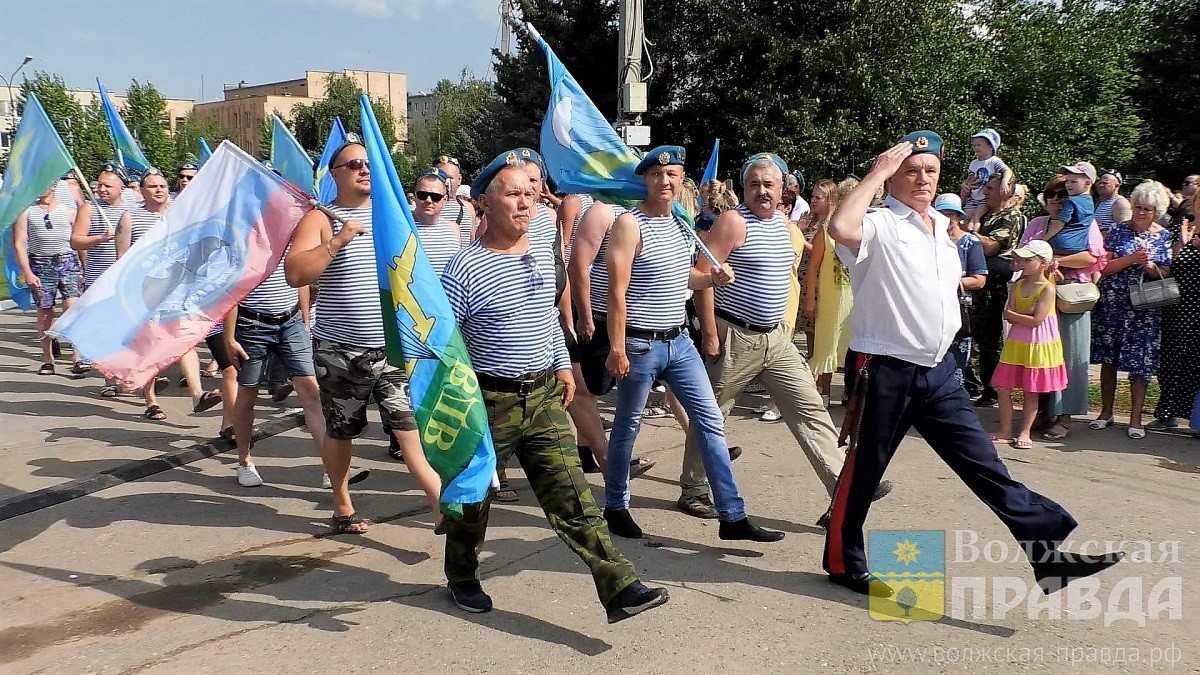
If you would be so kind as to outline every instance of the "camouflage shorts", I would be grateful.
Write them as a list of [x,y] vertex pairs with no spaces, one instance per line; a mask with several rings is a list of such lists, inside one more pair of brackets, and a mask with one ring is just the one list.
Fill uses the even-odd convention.
[[349,346],[318,339],[314,341],[314,356],[321,403],[329,437],[339,440],[348,440],[358,437],[367,426],[366,411],[368,402],[373,397],[378,405],[385,428],[400,430],[416,430],[416,423],[403,370],[388,364],[382,349],[367,349]]

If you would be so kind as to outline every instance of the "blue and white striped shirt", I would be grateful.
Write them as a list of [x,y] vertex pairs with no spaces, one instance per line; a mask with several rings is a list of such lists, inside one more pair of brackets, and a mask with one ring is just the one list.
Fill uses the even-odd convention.
[[[73,253],[70,244],[72,227],[71,210],[60,203],[52,210],[48,212],[36,203],[29,208],[26,222],[28,255],[32,257],[48,257]],[[47,227],[47,214],[49,219]]]
[[[91,286],[117,259],[115,238],[96,244],[87,250],[83,282],[85,288]],[[99,206],[92,204],[91,216],[89,224],[88,235],[92,236],[104,234],[108,227],[100,212],[102,210],[114,229],[118,227],[122,215],[130,207],[123,202],[116,205],[110,205],[98,202]]]
[[717,308],[751,324],[763,326],[773,326],[781,321],[786,310],[791,288],[792,268],[795,257],[787,224],[777,210],[768,220],[761,220],[744,205],[737,205],[736,210],[746,220],[745,242],[730,252],[726,260],[735,273],[734,283],[714,288],[714,303]]
[[[611,222],[597,251],[597,254],[589,269],[589,297],[592,314],[603,316],[607,314],[607,307],[609,287],[609,277],[606,257],[611,235]],[[620,205],[612,205],[614,223],[616,218],[629,211]]]
[[282,259],[274,271],[254,289],[242,299],[239,305],[255,312],[267,314],[278,315],[288,312],[296,308],[299,302],[299,289],[288,286],[285,275],[285,268]]
[[416,221],[416,230],[419,241],[428,258],[435,273],[440,277],[448,262],[464,245],[460,237],[456,237],[454,230],[440,221],[432,225],[426,225]]
[[156,213],[148,211],[143,204],[133,208],[128,211],[130,217],[131,227],[131,246],[134,244],[152,228],[165,220],[165,212]]
[[439,215],[438,223],[445,225],[454,223],[458,225],[463,247],[470,244],[473,239],[473,233],[475,222],[473,210],[466,207],[461,200],[454,195],[449,195],[447,203]]
[[1114,195],[1113,197],[1096,203],[1093,216],[1102,232],[1106,233],[1114,223],[1112,213],[1113,207],[1118,196]]
[[672,215],[651,217],[635,207],[630,212],[637,221],[640,233],[641,249],[633,259],[631,273],[625,297],[627,326],[634,329],[660,331],[682,326],[686,319],[685,305],[688,295],[688,282],[692,265],[692,241],[681,229],[686,226]]
[[[372,233],[372,210],[370,206],[354,209],[329,204],[329,209],[343,218],[363,223],[364,232],[339,251],[319,278],[320,293],[318,299],[320,309],[314,321],[312,333],[315,338],[360,348],[380,349],[385,346],[383,323]],[[343,229],[341,223],[335,221],[331,226],[335,235]]]
[[594,198],[588,194],[578,194],[577,196],[581,203],[581,208],[579,213],[573,221],[566,245],[565,255],[564,260],[569,263],[575,237],[577,230],[582,219],[594,203]]
[[444,270],[441,280],[470,355],[475,370],[495,377],[513,378],[550,368],[557,371],[571,368],[555,301],[553,244],[542,239],[531,241],[526,254],[504,254],[489,250],[479,241],[463,249],[452,258]]

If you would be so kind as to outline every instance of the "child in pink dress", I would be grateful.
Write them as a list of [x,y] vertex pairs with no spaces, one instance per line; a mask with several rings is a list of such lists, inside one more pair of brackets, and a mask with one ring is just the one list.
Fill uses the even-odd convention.
[[[1033,447],[1030,435],[1037,411],[1037,394],[1061,391],[1067,387],[1067,378],[1055,307],[1055,285],[1050,279],[1053,267],[1053,252],[1047,241],[1033,240],[1013,252],[1014,263],[1020,267],[1021,278],[1011,286],[1004,319],[1012,325],[991,383],[998,393],[1000,419],[998,432],[991,437],[993,441],[1011,443],[1020,450]],[[1014,388],[1024,391],[1024,402],[1019,433],[1012,438],[1013,406],[1011,395]]]

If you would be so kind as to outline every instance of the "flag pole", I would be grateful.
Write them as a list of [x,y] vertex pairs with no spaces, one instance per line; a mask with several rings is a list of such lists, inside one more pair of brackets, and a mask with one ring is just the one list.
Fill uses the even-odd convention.
[[108,218],[108,216],[100,206],[98,199],[93,193],[87,180],[80,169],[77,164],[72,165],[73,172],[80,185],[81,190],[94,206],[105,224],[107,231],[111,234],[115,234],[116,228]]

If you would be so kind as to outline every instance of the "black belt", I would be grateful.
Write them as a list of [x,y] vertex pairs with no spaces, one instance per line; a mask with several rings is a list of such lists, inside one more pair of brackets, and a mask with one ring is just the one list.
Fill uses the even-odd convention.
[[729,313],[719,308],[714,308],[714,314],[718,317],[731,324],[750,331],[758,333],[770,333],[776,330],[779,325],[778,323],[768,326],[757,325],[744,321]]
[[299,304],[286,312],[278,314],[273,314],[255,311],[240,305],[238,306],[238,316],[263,323],[275,325],[280,325],[286,322],[296,315],[300,310]]
[[665,330],[646,330],[633,327],[627,327],[626,332],[626,336],[635,338],[666,342],[672,340],[684,331],[684,326],[678,326],[673,328]]
[[492,376],[482,372],[476,372],[477,379],[481,388],[492,392],[516,394],[527,396],[550,383],[556,378],[554,374],[549,368],[535,373],[530,373],[514,378]]
[[70,253],[52,254],[48,256],[42,256],[30,255],[29,257],[31,262],[40,263],[50,262],[55,263],[77,257],[76,253],[72,252]]

